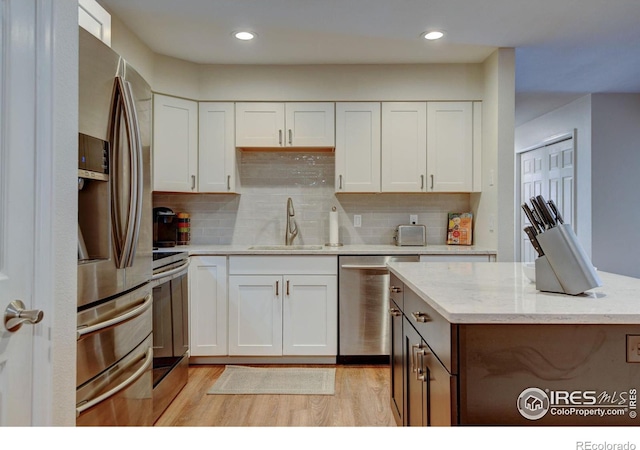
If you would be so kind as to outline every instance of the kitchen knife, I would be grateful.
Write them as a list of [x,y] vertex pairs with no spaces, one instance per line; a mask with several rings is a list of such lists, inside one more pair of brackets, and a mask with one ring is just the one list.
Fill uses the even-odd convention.
[[542,195],[537,195],[536,199],[544,216],[545,221],[547,221],[550,225],[551,228],[557,225],[554,216],[549,207],[546,201]]
[[539,221],[545,230],[551,228],[551,224],[548,222],[546,217],[543,213],[535,197],[531,197],[530,201],[536,216]]
[[556,221],[561,224],[564,224],[564,221],[555,203],[551,198],[548,202],[548,204],[552,211],[555,216]]
[[541,247],[536,237],[536,235],[533,229],[533,227],[529,226],[528,226],[523,229],[529,238],[532,245],[537,252],[539,257],[540,256],[544,256],[544,252]]
[[524,202],[521,206],[533,228],[536,234],[542,233],[542,229],[540,224],[539,224],[534,216],[533,212],[529,206],[525,203]]

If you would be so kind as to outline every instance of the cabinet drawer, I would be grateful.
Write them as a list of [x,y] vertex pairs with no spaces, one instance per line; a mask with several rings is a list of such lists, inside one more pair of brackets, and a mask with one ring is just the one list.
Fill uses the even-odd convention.
[[304,255],[296,256],[249,256],[240,255],[229,257],[229,275],[250,275],[254,274],[265,275],[278,275],[283,274],[298,275],[337,275],[337,256],[331,256]]
[[457,343],[453,325],[445,319],[416,294],[409,289],[404,289],[404,304],[403,311],[408,320],[421,336],[426,341],[438,358],[451,374],[457,374],[457,355],[454,354]]

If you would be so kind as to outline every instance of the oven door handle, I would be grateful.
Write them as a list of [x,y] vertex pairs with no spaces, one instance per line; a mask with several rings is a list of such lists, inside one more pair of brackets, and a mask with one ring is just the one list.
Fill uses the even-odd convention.
[[340,268],[347,269],[357,269],[378,270],[388,270],[388,267],[386,265],[374,264],[366,265],[368,264],[343,264]]
[[78,417],[84,412],[123,390],[136,381],[150,368],[153,361],[153,348],[149,347],[146,352],[124,366],[117,369],[119,372],[123,372],[139,362],[143,357],[145,360],[144,364],[128,378],[118,385],[106,392],[76,407],[76,417]]
[[189,265],[190,261],[188,259],[185,263],[180,266],[173,269],[155,274],[152,275],[151,280],[151,281],[155,281],[162,278],[167,277],[169,277],[178,273],[184,270],[186,270]]
[[153,302],[152,294],[147,294],[144,298],[143,303],[136,307],[127,311],[125,313],[110,319],[88,326],[77,329],[77,340],[84,336],[109,327],[114,326],[135,317],[139,316],[151,307]]

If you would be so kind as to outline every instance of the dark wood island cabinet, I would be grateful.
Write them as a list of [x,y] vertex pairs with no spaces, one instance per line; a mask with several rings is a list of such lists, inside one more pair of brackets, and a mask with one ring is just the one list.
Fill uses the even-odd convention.
[[637,391],[640,387],[640,304],[634,298],[640,288],[640,280],[601,272],[604,286],[577,296],[571,296],[539,292],[522,274],[521,265],[514,263],[399,263],[389,265],[391,272],[391,406],[398,425],[414,426],[485,425],[563,425],[567,426],[598,425],[637,425]]

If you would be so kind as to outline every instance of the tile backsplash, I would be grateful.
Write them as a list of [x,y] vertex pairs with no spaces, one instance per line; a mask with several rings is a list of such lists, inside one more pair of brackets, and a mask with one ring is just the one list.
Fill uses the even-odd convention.
[[[427,244],[445,244],[446,238],[447,212],[470,212],[470,195],[464,194],[334,194],[334,172],[335,158],[333,152],[261,151],[243,151],[238,153],[240,194],[199,194],[153,193],[153,207],[166,206],[177,212],[189,212],[191,219],[191,244],[229,244],[248,245],[284,244],[287,198],[292,197],[299,231],[294,244],[325,244],[329,238],[329,212],[334,205],[339,212],[339,240],[345,244],[393,244],[393,235],[396,225],[409,223],[409,215],[418,215],[418,223],[427,226]],[[354,227],[354,215],[361,215],[361,227]]]

